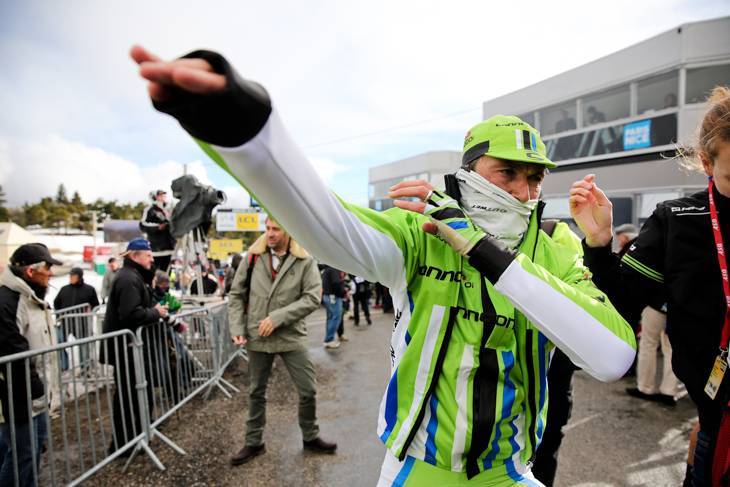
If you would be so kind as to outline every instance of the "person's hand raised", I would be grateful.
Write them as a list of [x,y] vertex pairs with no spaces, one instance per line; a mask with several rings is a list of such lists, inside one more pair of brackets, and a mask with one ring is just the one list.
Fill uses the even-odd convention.
[[589,174],[581,180],[574,183],[570,193],[569,201],[571,214],[580,229],[586,236],[586,244],[590,247],[601,247],[609,244],[612,238],[612,205],[610,201],[594,182],[595,175]]
[[175,88],[195,94],[207,95],[215,93],[224,89],[226,85],[226,79],[224,75],[214,73],[210,64],[202,59],[180,59],[167,62],[152,54],[140,46],[134,45],[130,52],[131,57],[140,65],[140,76],[150,81],[148,88],[152,100],[159,102],[166,102],[173,101],[176,95]]

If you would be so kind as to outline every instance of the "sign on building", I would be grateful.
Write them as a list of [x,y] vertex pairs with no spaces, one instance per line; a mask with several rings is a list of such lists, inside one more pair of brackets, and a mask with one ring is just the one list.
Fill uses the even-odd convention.
[[210,241],[210,258],[217,260],[223,260],[227,258],[230,253],[239,253],[243,252],[243,241],[240,239],[214,239]]
[[228,211],[218,211],[216,214],[216,231],[258,231],[262,232],[266,230],[265,225],[266,213],[256,212]]

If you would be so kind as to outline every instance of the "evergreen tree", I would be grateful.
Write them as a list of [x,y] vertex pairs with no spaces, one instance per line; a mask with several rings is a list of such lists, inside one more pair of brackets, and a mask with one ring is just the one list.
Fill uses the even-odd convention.
[[5,193],[0,185],[0,222],[6,222],[11,221],[11,215],[9,209],[5,208],[5,204],[7,201],[5,198]]
[[55,200],[58,203],[67,204],[68,200],[67,196],[66,189],[63,183],[61,183],[58,188],[57,193]]

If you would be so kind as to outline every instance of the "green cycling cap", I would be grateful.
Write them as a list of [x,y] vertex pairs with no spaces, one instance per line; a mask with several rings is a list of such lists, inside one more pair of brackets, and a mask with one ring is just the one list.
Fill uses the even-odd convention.
[[541,141],[539,132],[516,116],[510,116],[496,115],[474,126],[466,135],[463,148],[462,165],[466,165],[485,154],[496,158],[542,164],[551,169],[558,166],[547,158],[545,144]]

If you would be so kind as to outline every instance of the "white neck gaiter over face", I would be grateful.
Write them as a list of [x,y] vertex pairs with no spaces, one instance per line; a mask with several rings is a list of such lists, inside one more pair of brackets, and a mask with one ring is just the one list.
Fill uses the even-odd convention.
[[538,200],[530,200],[524,203],[496,185],[492,183],[473,171],[467,171],[461,168],[456,174],[461,194],[461,205],[468,217],[487,234],[498,240],[510,248],[515,249],[520,245],[528,228],[530,217],[536,205]]

